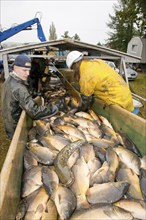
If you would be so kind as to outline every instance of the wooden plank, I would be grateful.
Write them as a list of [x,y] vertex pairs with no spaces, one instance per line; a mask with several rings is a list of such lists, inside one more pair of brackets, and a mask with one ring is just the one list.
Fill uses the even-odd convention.
[[116,131],[117,132],[121,132],[126,134],[135,144],[138,148],[142,154],[142,155],[146,155],[146,120],[124,109],[116,105],[111,105],[109,106],[107,105],[102,101],[96,98],[95,97],[95,101],[93,105],[93,109],[97,114],[102,115],[108,119],[111,123]]
[[7,220],[7,219],[11,220],[15,220],[15,218],[18,202],[19,204],[21,189],[21,178],[23,170],[23,154],[27,139],[27,129],[31,126],[32,122],[26,118],[26,115],[24,111],[22,113],[19,121],[14,135],[7,154],[0,176],[0,197],[1,195],[0,204],[0,219],[3,220]]

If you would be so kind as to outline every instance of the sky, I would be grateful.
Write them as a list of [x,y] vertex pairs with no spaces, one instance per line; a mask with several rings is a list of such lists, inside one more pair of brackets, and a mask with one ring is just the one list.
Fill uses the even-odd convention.
[[[0,17],[1,31],[8,29],[13,26],[23,23],[30,20],[32,20],[36,15],[39,19],[41,14],[41,24],[45,35],[47,40],[49,40],[49,30],[50,26],[53,22],[56,29],[57,39],[61,39],[65,31],[68,31],[71,37],[78,33],[81,41],[87,43],[96,44],[99,42],[103,44],[108,37],[107,33],[111,30],[107,27],[107,23],[111,20],[109,18],[109,14],[114,15],[113,7],[119,0],[96,0],[92,1],[76,0],[71,1],[69,0],[62,1],[62,0],[55,1],[45,0],[46,1],[40,0],[14,0],[0,0],[0,11],[1,9]],[[10,42],[19,42],[23,43],[28,42],[40,42],[37,36],[37,32],[35,24],[33,30],[22,31],[19,33],[3,42],[3,43]]]

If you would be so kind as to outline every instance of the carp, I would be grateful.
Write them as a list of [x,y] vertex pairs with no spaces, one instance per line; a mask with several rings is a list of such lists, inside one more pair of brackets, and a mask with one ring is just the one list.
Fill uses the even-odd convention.
[[58,175],[59,178],[62,183],[66,185],[70,185],[74,180],[72,173],[67,164],[69,158],[77,149],[81,149],[79,148],[86,142],[83,140],[79,140],[74,142],[73,142],[68,145],[67,145],[59,152],[54,161],[55,170]]

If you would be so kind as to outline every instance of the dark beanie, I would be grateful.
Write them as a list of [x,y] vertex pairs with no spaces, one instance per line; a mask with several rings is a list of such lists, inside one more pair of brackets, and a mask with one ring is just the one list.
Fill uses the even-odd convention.
[[31,68],[31,59],[25,55],[21,55],[23,54],[19,55],[18,55],[15,60],[13,64],[14,65],[21,67],[30,68]]

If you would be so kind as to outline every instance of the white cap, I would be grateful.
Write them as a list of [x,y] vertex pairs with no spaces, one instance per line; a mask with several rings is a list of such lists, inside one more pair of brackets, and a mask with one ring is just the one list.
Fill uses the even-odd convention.
[[74,64],[72,63],[75,63],[82,59],[83,55],[84,54],[78,51],[71,51],[67,56],[66,61],[66,65],[67,63],[68,68],[72,68],[70,67]]

